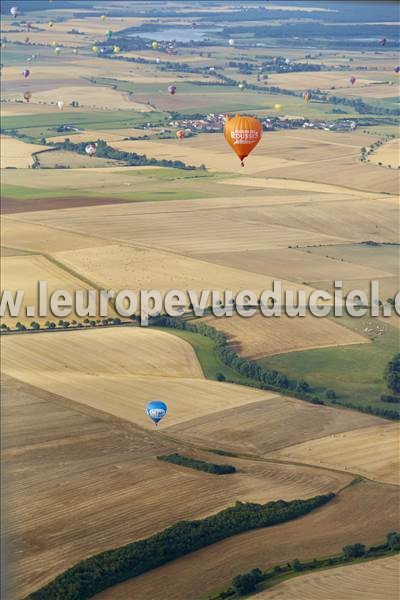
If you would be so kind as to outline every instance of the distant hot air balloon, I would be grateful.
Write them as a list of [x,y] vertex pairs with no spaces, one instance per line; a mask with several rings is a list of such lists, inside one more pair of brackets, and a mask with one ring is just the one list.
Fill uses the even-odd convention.
[[209,72],[214,72],[215,71],[215,67],[209,67]]
[[99,52],[99,47],[95,45],[93,46],[92,47],[92,52],[97,53]]
[[112,38],[113,32],[110,28],[108,31],[107,29],[106,35],[110,40],[111,36]]
[[355,84],[356,80],[357,80],[355,76],[351,76],[349,80],[350,84],[353,85]]
[[168,410],[167,406],[164,402],[157,400],[153,400],[148,403],[146,408],[146,412],[149,417],[155,424],[157,426],[160,421],[164,418]]
[[177,139],[183,139],[185,136],[185,131],[183,130],[179,130],[176,132],[176,136],[179,138]]
[[78,48],[72,48],[72,54],[78,54]]
[[153,49],[157,49],[158,47],[158,43],[157,41],[153,41],[151,45],[151,46]]
[[277,102],[274,106],[276,112],[279,112],[277,113],[281,112],[282,108],[282,105],[278,103]]
[[105,16],[107,15],[101,15],[100,19],[103,21],[105,21],[107,17]]
[[51,44],[52,47],[56,47],[57,45],[57,41],[52,41]]
[[259,120],[253,117],[237,115],[236,116],[225,121],[224,130],[224,134],[227,141],[240,159],[242,166],[244,166],[244,159],[251,153],[262,137],[262,126]]
[[380,41],[380,45],[385,46],[387,42],[386,38],[382,38]]
[[107,52],[107,48],[105,47],[101,47],[100,49],[100,53],[103,54],[105,54]]
[[19,11],[18,7],[14,6],[12,8],[11,6],[10,12],[11,14],[15,19],[18,15]]
[[57,46],[55,49],[55,52],[58,56],[61,52],[61,48]]
[[121,48],[118,46],[114,46],[113,51],[113,52],[117,54],[121,52]]
[[48,24],[50,28],[53,27],[54,23],[51,21],[50,20]]
[[95,144],[93,143],[88,143],[90,144],[86,145],[85,150],[86,154],[91,158],[95,155],[97,148]]
[[57,103],[57,105],[59,109],[59,110],[63,110],[64,106],[64,101],[60,100]]
[[289,62],[291,62],[289,58],[287,58],[285,60],[285,64],[287,65],[291,63]]
[[175,49],[173,45],[170,45],[169,47],[168,45],[167,52],[169,55],[173,55]]
[[28,69],[24,69],[22,72],[22,74],[24,78],[28,78],[30,74],[30,70]]
[[28,101],[28,104],[30,100],[32,96],[32,95],[30,91],[25,91],[27,92],[24,92],[23,96],[27,103]]
[[168,91],[171,95],[175,95],[177,90],[177,89],[176,85],[172,85],[168,86]]
[[310,91],[305,91],[303,94],[304,101],[307,103],[311,101],[312,95]]
[[230,46],[234,46],[235,44],[235,40],[231,38],[231,39],[228,40],[229,47]]
[[396,66],[394,70],[395,73],[399,73],[400,71],[400,66]]
[[160,58],[157,57],[156,60],[156,64],[159,64],[160,62]]
[[240,82],[238,85],[238,88],[242,91],[244,91],[245,87],[245,83],[244,82]]

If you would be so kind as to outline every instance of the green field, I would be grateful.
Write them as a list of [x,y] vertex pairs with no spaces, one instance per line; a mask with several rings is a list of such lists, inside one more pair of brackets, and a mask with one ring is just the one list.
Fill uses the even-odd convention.
[[[303,378],[312,386],[316,393],[322,398],[326,389],[335,389],[339,401],[350,402],[359,406],[374,405],[381,408],[395,409],[396,405],[380,401],[380,395],[389,393],[384,381],[384,371],[388,361],[398,352],[399,344],[399,331],[389,324],[383,323],[386,331],[369,344],[365,344],[288,353],[263,359],[257,362],[266,367],[277,370],[286,374],[290,377]],[[372,321],[366,317],[360,318],[342,317],[340,323],[354,330],[359,330],[366,327]],[[378,322],[381,326],[383,321]]]
[[[129,135],[129,128],[134,128],[148,123],[157,124],[164,124],[166,119],[166,114],[159,112],[142,113],[126,110],[113,111],[71,112],[50,113],[31,115],[11,116],[2,118],[2,128],[7,131],[15,130],[21,133],[38,139],[42,137],[55,137],[63,134],[54,130],[61,125],[66,125],[84,130],[89,129],[127,129],[127,135]],[[69,132],[65,132],[65,137],[68,137]]]

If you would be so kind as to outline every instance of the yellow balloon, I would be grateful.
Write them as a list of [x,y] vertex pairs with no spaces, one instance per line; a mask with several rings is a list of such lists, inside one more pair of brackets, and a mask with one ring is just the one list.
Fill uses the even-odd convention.
[[278,103],[274,105],[274,109],[275,107],[276,112],[280,112],[282,109],[282,105]]
[[121,50],[122,49],[118,46],[114,46],[113,50],[115,54],[116,53],[119,53]]
[[51,46],[56,47],[57,46],[57,42],[56,41],[52,41],[51,44]]
[[92,49],[93,52],[96,53],[100,50],[99,49],[97,46],[93,46]]
[[153,49],[157,49],[158,47],[158,43],[159,42],[153,41],[151,45]]
[[102,21],[105,21],[107,17],[105,16],[107,15],[101,15],[101,17],[100,17]]

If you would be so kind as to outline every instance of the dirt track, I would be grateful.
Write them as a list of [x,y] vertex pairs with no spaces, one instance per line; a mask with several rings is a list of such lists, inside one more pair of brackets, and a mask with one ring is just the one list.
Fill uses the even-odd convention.
[[105,205],[112,204],[126,203],[131,201],[124,199],[91,198],[87,197],[71,197],[49,198],[42,199],[38,198],[33,200],[20,200],[8,197],[1,197],[1,210],[2,214],[10,214],[26,212],[53,210],[67,208],[75,208],[87,206]]

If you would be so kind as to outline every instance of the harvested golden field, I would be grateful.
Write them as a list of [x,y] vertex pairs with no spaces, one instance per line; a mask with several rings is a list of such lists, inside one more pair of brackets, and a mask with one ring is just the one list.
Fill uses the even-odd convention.
[[322,571],[301,576],[282,583],[272,589],[254,595],[255,600],[319,600],[323,598],[327,600],[342,600],[349,597],[353,600],[385,600],[398,597],[400,592],[399,583],[399,556],[395,555],[370,562],[360,564],[338,567],[331,570]]
[[359,542],[369,545],[383,542],[388,532],[398,530],[398,488],[364,481],[352,486],[341,492],[337,498],[322,508],[304,517],[275,527],[242,534],[210,546],[96,595],[96,600],[125,600],[129,598],[150,598],[154,600],[165,600],[166,589],[168,600],[186,600],[190,598],[201,598],[228,585],[232,577],[257,567],[264,568],[296,559],[310,559],[339,552],[344,545]]
[[[268,289],[272,284],[272,278],[267,276],[218,265],[164,251],[126,245],[111,245],[108,246],[56,253],[55,257],[67,268],[79,272],[82,276],[91,278],[101,286],[116,289],[131,289],[138,293],[142,290],[156,289],[164,296],[171,288],[171,273],[175,268],[174,288],[185,292],[187,304],[190,302],[186,290],[195,290],[200,296],[201,290],[220,290],[231,289],[236,293],[242,289],[250,289],[260,294],[264,289]],[[297,285],[287,281],[282,281],[282,289],[299,289]],[[308,296],[311,292],[311,288],[306,288]],[[210,295],[207,305],[212,303]]]
[[392,69],[385,71],[369,71],[366,73],[354,73],[357,79],[355,84],[351,85],[349,78],[354,74],[351,72],[329,71],[294,73],[276,74],[274,73],[269,76],[268,83],[270,85],[286,89],[299,91],[313,88],[327,91],[331,90],[333,95],[338,95],[342,96],[351,95],[369,98],[382,98],[395,96],[395,89],[387,83],[395,79]]
[[[234,385],[205,380],[195,355],[190,345],[170,334],[133,327],[115,329],[76,330],[61,335],[53,332],[24,336],[9,336],[2,340],[4,351],[3,372],[28,383],[107,412],[150,429],[151,423],[144,411],[148,401],[155,398],[165,399],[169,407],[168,415],[163,423],[164,427],[179,423],[226,409],[272,398],[274,394]],[[137,361],[128,362],[130,369],[121,376],[119,372],[121,356],[120,348],[126,348],[128,356],[137,351]],[[108,349],[103,360],[99,360],[99,344]],[[160,354],[160,335],[164,343]],[[166,364],[160,367],[161,355]],[[106,360],[110,368],[103,368]]]
[[2,135],[0,139],[1,155],[1,169],[11,168],[26,169],[31,166],[33,163],[32,153],[45,149],[45,146],[27,143],[23,141],[8,136]]
[[[268,196],[247,198],[196,199],[189,201],[171,201],[167,203],[129,203],[121,205],[53,211],[26,214],[20,217],[23,221],[38,222],[50,226],[139,246],[143,246],[192,256],[231,252],[243,252],[293,246],[316,246],[342,244],[376,239],[388,242],[396,242],[398,238],[397,215],[397,201],[393,198],[374,200],[334,198],[330,203],[318,196],[299,202],[295,195],[286,197],[286,202],[279,196]],[[87,181],[97,173],[94,169],[87,177]],[[99,172],[98,181],[102,179],[103,173]]]
[[219,413],[169,427],[168,432],[190,442],[213,448],[221,448],[233,451],[262,455],[291,445],[341,432],[351,431],[359,428],[383,424],[381,419],[352,411],[315,405],[295,399],[271,393],[261,402],[257,401],[250,405],[234,407],[225,406]]
[[399,427],[395,424],[383,424],[319,438],[302,444],[289,446],[272,455],[277,458],[290,460],[355,472],[371,479],[394,484],[399,483]]
[[[156,461],[156,455],[179,450],[207,460],[213,460],[213,455],[185,449],[179,442],[172,442],[160,433],[148,433],[126,422],[11,378],[6,378],[3,384],[5,392],[2,413],[6,433],[3,439],[3,472],[8,486],[9,520],[6,528],[11,551],[12,575],[8,580],[8,597],[21,598],[79,560],[103,550],[120,545],[153,533],[182,519],[201,518],[231,505],[235,500],[265,502],[282,498],[289,499],[304,497],[339,489],[351,480],[348,475],[288,465],[279,465],[228,458],[238,469],[237,473],[228,477],[219,477]],[[28,505],[23,493],[28,487],[30,491]],[[180,501],[175,501],[178,488]],[[222,456],[217,462],[227,462]]]
[[[49,320],[58,322],[59,318],[54,317],[50,314],[46,317],[40,317],[36,314],[28,315],[26,311],[28,306],[33,306],[38,313],[38,284],[40,280],[47,282],[49,296],[57,290],[66,290],[72,294],[77,290],[88,290],[88,284],[62,268],[45,256],[37,255],[23,255],[19,256],[6,256],[1,258],[1,266],[2,288],[14,291],[21,290],[25,292],[18,317],[12,317],[7,309],[3,318],[4,324],[15,325],[18,321],[29,324],[33,321],[43,323]],[[68,319],[77,319],[76,313],[73,309]]]
[[[331,283],[335,280],[351,280],[355,281],[359,278],[366,279],[378,279],[389,276],[391,271],[387,263],[380,266],[361,264],[356,259],[351,262],[347,260],[334,259],[328,256],[333,247],[323,246],[313,249],[304,248],[300,249],[292,248],[268,249],[243,252],[207,253],[196,257],[213,263],[255,272],[278,278],[283,278],[300,283],[325,280]],[[320,253],[316,257],[314,251],[319,249]],[[383,270],[388,267],[388,271]]]
[[[61,232],[56,229],[42,225],[40,222],[36,223],[28,223],[11,216],[5,217],[3,215],[2,222],[1,238],[3,246],[7,247],[20,249],[38,254],[43,253],[52,253],[58,251],[79,249],[102,246],[105,242],[103,240],[92,237],[86,234],[81,234],[65,231]],[[27,210],[30,204],[27,203]]]
[[382,165],[386,167],[390,165],[393,168],[398,168],[400,165],[400,139],[395,139],[386,143],[370,155],[369,158],[372,163],[377,164],[381,163]]
[[261,314],[257,314],[249,318],[244,318],[237,315],[223,319],[212,316],[203,318],[204,322],[225,333],[229,338],[231,346],[245,358],[258,359],[263,357],[295,351],[317,348],[343,346],[354,344],[368,343],[367,339],[332,320],[316,318],[309,313],[303,318],[292,318],[284,314],[278,318],[267,318]]

